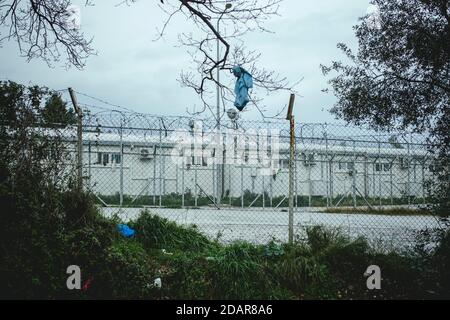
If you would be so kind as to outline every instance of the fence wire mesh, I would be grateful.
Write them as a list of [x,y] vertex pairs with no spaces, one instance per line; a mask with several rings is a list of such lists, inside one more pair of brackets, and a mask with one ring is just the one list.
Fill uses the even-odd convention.
[[[222,119],[219,130],[216,120],[204,120],[187,117],[163,117],[114,111],[105,111],[94,115],[86,112],[83,119],[83,164],[84,184],[93,194],[102,211],[108,215],[118,214],[124,220],[135,219],[144,207],[152,213],[184,225],[194,225],[208,236],[227,242],[240,239],[260,243],[274,239],[288,241],[289,120],[273,120],[265,122]],[[294,195],[294,231],[296,237],[303,238],[307,227],[319,225],[338,229],[353,237],[362,236],[385,247],[409,245],[417,231],[439,226],[439,220],[423,211],[429,201],[427,184],[433,180],[433,159],[424,136],[407,133],[383,133],[364,128],[327,124],[307,124],[297,123],[295,128]]]

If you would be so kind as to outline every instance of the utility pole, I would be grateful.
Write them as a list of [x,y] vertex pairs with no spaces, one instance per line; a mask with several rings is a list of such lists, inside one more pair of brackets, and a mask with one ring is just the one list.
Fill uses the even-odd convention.
[[72,88],[69,87],[68,89],[74,109],[77,115],[77,187],[79,191],[82,191],[83,185],[83,152],[82,129],[82,111],[78,106],[76,97],[75,93]]
[[[217,149],[222,151],[216,155],[222,157],[216,165],[216,205],[220,205],[222,192],[222,180],[223,160],[223,156],[224,150],[220,148]],[[217,143],[221,143],[221,138],[220,107],[220,68],[221,67],[217,66],[217,72],[216,95],[216,110],[217,126],[216,124],[217,132],[217,136],[218,140]],[[220,59],[220,47],[219,38],[217,38],[216,53],[216,61],[218,62]],[[220,27],[219,23],[220,21],[220,17],[217,21],[216,29],[219,34],[220,32]]]
[[293,237],[294,231],[293,227],[294,221],[294,217],[293,210],[294,200],[293,196],[294,192],[294,183],[295,149],[295,124],[294,117],[292,114],[295,99],[295,95],[291,93],[288,108],[287,117],[286,119],[290,121],[290,148],[289,171],[289,213],[288,240],[291,245],[293,242]]
[[[224,182],[224,167],[225,151],[224,144],[222,141],[222,147],[217,149],[221,150],[220,154],[218,154],[221,158],[218,164],[216,164],[217,169],[216,172],[216,205],[220,205],[223,194]],[[220,95],[220,68],[218,64],[217,68],[216,99],[217,97],[216,106],[216,125],[218,137],[218,143],[220,143],[223,139],[221,131],[221,126]],[[220,20],[225,12],[232,7],[232,4],[227,2],[225,5],[225,8],[223,12],[217,20],[216,30],[220,35]],[[219,37],[217,37],[216,52],[216,58],[217,64],[220,60],[220,42]]]

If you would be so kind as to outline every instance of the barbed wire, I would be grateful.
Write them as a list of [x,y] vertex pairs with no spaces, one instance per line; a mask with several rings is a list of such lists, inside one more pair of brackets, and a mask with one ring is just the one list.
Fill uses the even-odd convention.
[[[168,130],[175,130],[174,126],[186,128],[192,126],[192,122],[199,122],[207,130],[213,130],[217,125],[217,120],[210,117],[205,118],[200,115],[179,115],[175,116],[137,112],[131,107],[114,103],[102,98],[77,90],[73,90],[78,96],[92,100],[102,105],[89,102],[79,99],[78,103],[85,114],[84,124],[90,126],[100,124],[104,126],[125,126],[144,129],[153,127]],[[297,139],[307,138],[319,140],[332,140],[336,138],[351,141],[355,140],[359,143],[369,143],[396,144],[400,146],[407,144],[421,146],[429,145],[427,141],[427,135],[406,131],[394,131],[388,132],[374,129],[366,126],[353,126],[342,123],[302,123],[297,122],[295,132]],[[266,117],[262,120],[240,119],[223,121],[223,116],[220,127],[224,130],[228,129],[245,131],[252,129],[278,129],[287,135],[289,128],[288,122],[284,118]],[[53,92],[68,93],[68,89],[56,89],[48,88]],[[71,105],[70,98],[66,102]],[[9,81],[13,81],[6,78],[0,78]],[[120,115],[120,119],[115,118]]]

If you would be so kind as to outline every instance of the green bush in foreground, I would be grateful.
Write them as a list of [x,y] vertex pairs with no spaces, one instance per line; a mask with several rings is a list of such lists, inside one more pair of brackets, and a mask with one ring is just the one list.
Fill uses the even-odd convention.
[[[121,299],[329,299],[450,298],[449,232],[431,232],[422,234],[422,241],[415,250],[401,254],[396,252],[384,253],[374,252],[363,238],[349,239],[337,231],[316,227],[308,229],[306,240],[298,240],[292,245],[278,243],[274,240],[265,245],[256,245],[244,242],[237,242],[226,245],[208,239],[193,227],[184,227],[145,211],[134,221],[128,224],[136,230],[136,238],[124,239],[116,230],[116,225],[119,221],[102,217],[88,200],[89,196],[69,191],[62,194],[54,200],[59,211],[47,217],[36,207],[32,214],[26,214],[10,199],[1,204],[9,204],[7,211],[11,223],[2,223],[2,235],[8,234],[8,241],[2,243],[2,252],[4,259],[0,262],[2,287],[2,298],[22,298]],[[90,284],[87,290],[67,290],[66,285],[66,267],[73,264],[81,266],[83,285],[89,280]],[[378,264],[382,269],[382,291],[368,291],[363,273],[370,264]],[[162,289],[152,287],[156,277],[162,278]],[[428,247],[431,242],[439,243],[433,250]]]
[[[449,287],[443,284],[449,265],[448,251],[443,250],[448,244],[448,235],[444,234],[439,237],[440,245],[425,254],[429,259],[417,259],[416,250],[402,254],[394,252],[386,253],[374,252],[363,238],[352,240],[335,231],[317,227],[308,229],[306,241],[299,241],[292,245],[282,244],[273,241],[265,245],[255,245],[244,242],[236,242],[229,245],[221,245],[203,238],[202,246],[196,245],[189,250],[184,243],[197,239],[192,233],[196,230],[179,226],[145,212],[135,221],[145,224],[146,219],[161,228],[152,235],[152,243],[159,244],[151,247],[144,235],[136,239],[144,244],[156,267],[164,272],[153,273],[163,278],[164,287],[160,297],[184,299],[289,299],[294,298],[317,299],[360,298],[364,299],[413,298],[440,298],[449,297]],[[383,282],[382,291],[368,291],[363,273],[370,264],[380,265],[382,269]],[[173,254],[162,254],[161,239],[178,239],[174,242],[165,240]],[[164,225],[171,226],[164,230]],[[163,235],[160,240],[158,235]]]
[[[351,240],[338,232],[318,227],[308,229],[306,240],[289,245],[273,241],[265,245],[255,245],[239,241],[226,246],[209,240],[193,228],[183,227],[145,211],[130,225],[136,229],[137,234],[134,239],[123,239],[115,229],[116,221],[103,218],[95,212],[95,207],[84,207],[91,217],[76,228],[68,229],[57,238],[50,238],[41,227],[34,231],[30,247],[24,256],[21,250],[7,256],[8,260],[14,268],[2,280],[5,286],[2,297],[13,298],[140,299],[350,299],[427,298],[448,298],[449,237],[447,232],[440,235],[440,245],[433,250],[411,252],[407,254],[374,252],[364,239]],[[65,289],[65,269],[70,263],[81,266],[83,283],[88,279],[92,280],[88,289],[84,291]],[[367,290],[363,273],[369,264],[378,264],[382,269],[382,290],[376,291]],[[156,277],[162,278],[162,289],[155,289],[152,284]],[[76,202],[72,200],[69,207],[73,207]]]
[[160,217],[150,214],[147,210],[143,210],[137,220],[130,223],[130,226],[136,230],[136,237],[144,247],[148,249],[157,248],[163,248],[169,250],[173,249],[186,250],[202,250],[212,244],[205,236],[198,232],[194,226],[188,227],[179,227],[176,223]]

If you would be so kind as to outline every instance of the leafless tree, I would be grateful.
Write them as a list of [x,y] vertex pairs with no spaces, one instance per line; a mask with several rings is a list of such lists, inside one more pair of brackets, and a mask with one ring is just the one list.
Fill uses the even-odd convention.
[[[163,37],[166,28],[175,15],[182,14],[192,22],[197,29],[190,32],[184,32],[179,35],[179,40],[182,46],[186,46],[192,58],[193,64],[191,68],[182,72],[179,80],[183,86],[193,88],[201,97],[203,104],[203,108],[195,113],[203,113],[208,109],[215,118],[215,112],[212,107],[217,86],[220,91],[222,111],[220,118],[225,114],[225,105],[231,105],[234,99],[233,86],[234,77],[222,77],[218,79],[217,73],[221,71],[231,71],[234,65],[240,65],[252,74],[254,82],[254,88],[251,95],[251,102],[261,113],[263,117],[267,117],[266,108],[262,106],[262,100],[256,95],[262,90],[265,94],[281,90],[293,91],[295,84],[290,84],[286,78],[281,76],[275,72],[261,67],[259,63],[260,53],[246,49],[243,40],[243,36],[250,32],[271,32],[265,28],[264,23],[272,17],[278,15],[279,6],[282,0],[232,0],[228,1],[218,0],[164,0],[158,5],[167,15],[167,19],[159,33],[159,37]],[[283,110],[278,110],[272,117],[278,116]],[[219,55],[217,55],[217,46],[219,46]]]
[[[180,78],[181,85],[195,89],[204,103],[200,114],[209,109],[214,117],[211,107],[212,95],[218,86],[221,94],[222,116],[225,112],[225,105],[233,100],[233,77],[222,77],[219,81],[216,76],[219,71],[231,70],[233,66],[240,65],[253,75],[255,89],[252,91],[251,100],[265,118],[265,108],[260,105],[261,100],[257,95],[260,88],[267,93],[282,90],[292,91],[293,86],[283,77],[274,72],[260,67],[259,62],[260,54],[245,48],[242,38],[246,34],[254,31],[269,32],[264,25],[267,20],[277,15],[281,0],[156,0],[162,11],[167,14],[167,19],[159,33],[159,37],[163,37],[166,28],[174,16],[180,14],[185,16],[192,25],[185,29],[192,31],[179,33],[180,44],[187,47],[193,62],[192,67],[182,72]],[[7,30],[5,35],[0,35],[0,46],[4,40],[16,40],[20,51],[28,59],[41,58],[51,65],[62,57],[66,57],[67,64],[82,68],[85,64],[86,58],[95,53],[91,46],[92,39],[88,40],[78,27],[71,25],[69,20],[71,0],[0,0],[0,26]],[[116,4],[132,4],[138,0],[126,0]],[[91,5],[95,0],[86,0],[86,5]],[[217,45],[220,49],[220,54],[216,57]]]
[[[95,53],[91,46],[92,39],[87,40],[85,36],[77,25],[70,21],[72,7],[70,0],[0,0],[0,25],[6,34],[0,34],[0,45],[6,40],[16,40],[21,54],[25,56],[28,60],[35,58],[40,58],[46,61],[50,65],[59,60],[62,56],[66,58],[67,65],[72,65],[78,68],[82,68],[85,64],[86,58]],[[86,5],[91,4],[87,0]]]

